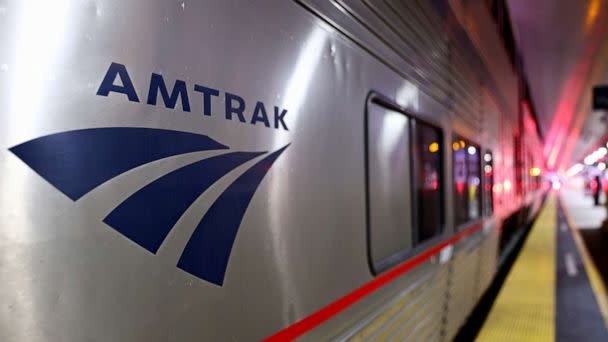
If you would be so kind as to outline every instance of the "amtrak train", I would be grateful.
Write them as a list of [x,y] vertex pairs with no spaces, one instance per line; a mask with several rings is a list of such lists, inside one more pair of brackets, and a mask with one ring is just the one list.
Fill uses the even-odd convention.
[[535,218],[543,199],[541,137],[504,5],[497,11],[492,1],[402,0],[177,0],[69,0],[43,1],[0,0],[0,239],[0,341],[203,341],[366,340],[451,341],[494,278],[500,256],[523,226]]

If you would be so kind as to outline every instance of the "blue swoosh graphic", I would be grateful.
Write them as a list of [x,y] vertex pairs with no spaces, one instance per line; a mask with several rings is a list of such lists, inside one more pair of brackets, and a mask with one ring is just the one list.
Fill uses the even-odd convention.
[[192,152],[210,150],[227,149],[228,147],[204,135],[161,129],[121,127],[99,128],[76,130],[49,135],[28,141],[8,149],[36,172],[71,199],[75,201],[99,185],[135,167],[170,156]]
[[[229,148],[205,135],[162,129],[126,127],[110,127],[68,131],[39,137],[8,149],[47,181],[74,201],[109,180],[136,167],[167,157],[193,152],[212,150],[225,150]],[[268,152],[231,152],[193,162],[156,179],[131,195],[109,213],[103,221],[121,234],[152,253],[156,253],[181,216],[206,191],[222,177],[244,163]],[[198,224],[185,247],[177,266],[188,273],[222,287],[231,251],[242,220],[255,192],[275,161],[290,146],[289,144],[274,152],[269,154],[241,174],[214,202]]]
[[128,238],[151,252],[156,253],[170,231],[178,220],[192,203],[206,190],[221,177],[240,165],[267,152],[234,152],[201,160],[178,169],[167,174],[144,187],[132,195],[115,208],[103,221]]
[[275,161],[290,144],[272,153],[254,165],[234,181],[215,201],[199,223],[187,244],[177,266],[181,269],[197,277],[204,279],[217,285],[223,285],[224,278],[231,251],[241,222],[245,212],[258,186]]

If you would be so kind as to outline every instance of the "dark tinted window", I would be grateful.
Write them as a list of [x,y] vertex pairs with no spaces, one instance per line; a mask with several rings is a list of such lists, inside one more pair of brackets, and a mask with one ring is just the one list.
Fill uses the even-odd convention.
[[455,140],[452,145],[453,153],[453,166],[454,204],[454,221],[456,226],[468,221],[468,212],[466,188],[468,170],[467,172],[466,151],[466,145],[464,140]]
[[493,156],[491,152],[487,151],[484,155],[484,201],[485,213],[487,216],[491,216],[493,212],[493,183],[494,177],[493,160]]
[[454,217],[455,225],[459,226],[469,221],[477,219],[481,216],[481,191],[480,152],[479,147],[457,136],[452,143],[453,155],[454,208]]
[[473,220],[481,217],[481,181],[480,158],[480,150],[478,146],[468,144],[467,149],[468,171],[467,183],[468,187],[469,215],[469,219]]
[[414,124],[415,144],[415,153],[416,157],[415,166],[415,174],[416,180],[414,184],[417,208],[416,223],[417,228],[414,232],[417,234],[416,241],[420,242],[424,241],[441,233],[443,221],[442,198],[442,138],[440,130],[424,123],[416,121]]

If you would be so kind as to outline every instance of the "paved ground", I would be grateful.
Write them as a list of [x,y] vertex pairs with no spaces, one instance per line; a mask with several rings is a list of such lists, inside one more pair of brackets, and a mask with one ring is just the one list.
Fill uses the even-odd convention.
[[[595,207],[584,195],[566,190],[559,195],[563,199],[558,202],[556,193],[551,193],[523,246],[504,283],[477,338],[478,341],[608,341],[608,298],[596,265],[601,265],[608,257],[608,244],[597,250],[602,261],[594,263],[578,229],[579,224],[584,228],[585,235],[598,234],[598,227],[607,215],[605,209]],[[589,243],[602,245],[604,241],[595,239]],[[603,269],[605,274],[608,269]]]
[[564,211],[560,206],[557,215],[557,224],[559,228],[557,232],[556,272],[556,315],[555,319],[556,331],[556,341],[608,341],[608,331],[602,315],[601,308],[593,288],[592,277],[587,270],[582,252],[576,245],[574,227],[570,226]]
[[593,199],[589,196],[585,196],[582,191],[564,190],[561,194],[561,199],[564,206],[570,216],[572,223],[578,231],[603,281],[605,287],[608,287],[608,234],[602,232],[599,228],[607,216],[607,212],[604,206],[593,206]]

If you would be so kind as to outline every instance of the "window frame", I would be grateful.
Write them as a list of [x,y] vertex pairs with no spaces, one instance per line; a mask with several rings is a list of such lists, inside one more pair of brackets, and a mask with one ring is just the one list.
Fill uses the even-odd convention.
[[[447,232],[446,207],[447,189],[446,168],[447,162],[445,142],[447,134],[441,125],[425,119],[420,118],[410,111],[389,98],[375,91],[371,91],[367,97],[365,103],[363,132],[364,136],[364,165],[365,209],[366,251],[369,270],[374,277],[390,269],[404,261],[416,255],[449,236],[451,232]],[[371,105],[379,106],[402,114],[409,119],[408,136],[408,148],[410,163],[410,187],[411,197],[410,204],[411,216],[410,221],[412,229],[412,247],[397,252],[375,264],[372,255],[372,247],[370,213],[370,198],[369,135],[369,114]],[[415,127],[418,121],[437,130],[439,134],[440,168],[439,172],[440,182],[439,190],[440,196],[440,231],[434,236],[422,242],[417,241],[419,228],[418,223],[418,201],[414,186],[418,172],[418,161],[414,138],[416,133]]]

